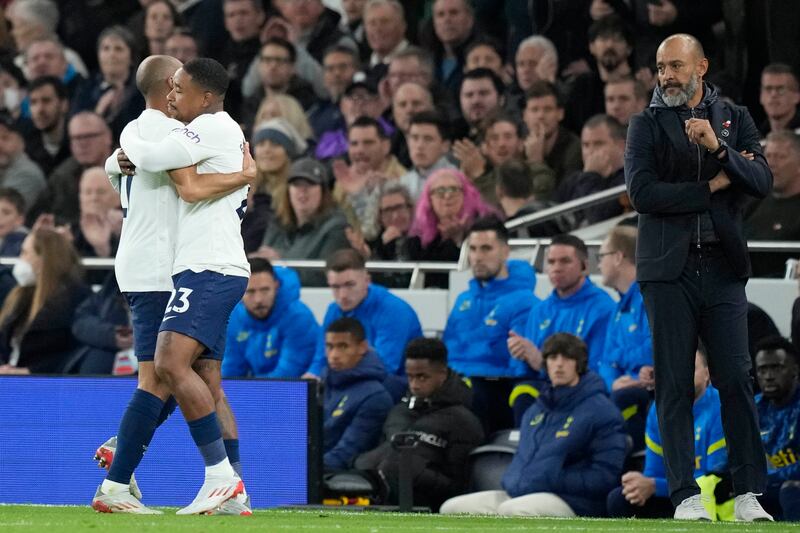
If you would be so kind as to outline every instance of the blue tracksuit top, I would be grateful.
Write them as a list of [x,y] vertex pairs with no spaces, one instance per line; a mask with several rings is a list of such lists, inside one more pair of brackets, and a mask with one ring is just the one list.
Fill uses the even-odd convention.
[[605,513],[606,495],[618,485],[626,453],[626,436],[620,412],[607,396],[602,378],[588,370],[574,387],[548,387],[526,411],[521,422],[519,447],[502,479],[502,487],[512,498],[539,492],[551,492],[562,498],[579,516],[601,516]]
[[527,262],[511,259],[508,263],[508,278],[481,282],[475,279],[470,280],[469,288],[459,295],[449,316],[443,337],[448,351],[448,366],[464,376],[510,376],[519,375],[519,368],[511,365],[512,359],[507,348],[508,335],[513,323],[526,319],[533,304],[540,301],[533,293],[536,282],[535,272]]
[[381,382],[387,377],[383,364],[374,351],[369,351],[354,368],[340,371],[332,371],[326,366],[321,377],[324,386],[323,405],[323,421],[324,465],[326,469],[347,469],[355,457],[361,453],[377,446],[386,417],[393,406],[392,398]]
[[599,363],[598,372],[605,382],[607,388],[610,392],[613,382],[624,374],[638,379],[639,369],[643,366],[653,366],[653,354],[651,334],[643,300],[638,283],[634,282],[626,293],[622,294],[610,321],[606,337],[605,349]]
[[[594,285],[587,276],[582,287],[574,294],[565,298],[560,298],[554,289],[548,298],[533,306],[525,323],[519,322],[512,329],[528,339],[541,350],[545,340],[552,335],[559,332],[570,333],[584,340],[589,350],[589,369],[596,371],[603,352],[609,322],[614,310],[615,302],[604,290]],[[546,380],[546,374],[543,367],[537,374],[525,361],[514,360],[512,364],[515,369],[514,375],[535,376]]]
[[317,351],[308,372],[318,376],[326,364],[325,357],[324,332],[333,321],[343,317],[351,317],[359,320],[365,330],[368,343],[377,353],[383,362],[387,372],[391,374],[404,374],[403,353],[406,345],[410,340],[423,336],[419,320],[414,310],[409,304],[380,285],[370,284],[367,295],[362,302],[351,311],[345,312],[334,301],[329,305],[322,326],[321,340],[317,346]]
[[759,422],[762,440],[767,455],[768,481],[770,485],[775,484],[779,485],[788,480],[800,480],[800,435],[797,430],[800,419],[800,387],[797,387],[792,401],[780,409],[776,407],[760,394],[756,396],[756,405],[759,416]]
[[[727,461],[727,449],[721,419],[719,392],[709,384],[703,396],[695,402],[693,406],[695,449],[695,466],[694,477],[697,478],[712,472],[721,472],[726,469]],[[667,485],[664,461],[655,403],[653,403],[648,413],[645,437],[646,447],[645,464],[643,474],[648,477],[655,478],[656,486],[655,495],[661,497],[669,497],[669,490]]]
[[280,283],[273,307],[266,319],[255,319],[247,310],[242,302],[238,303],[231,314],[227,331],[226,349],[221,368],[223,377],[235,377],[244,376],[278,378],[283,377],[299,377],[306,371],[316,350],[320,337],[320,328],[312,312],[300,299],[300,282],[296,272],[288,268],[274,267],[276,277]]

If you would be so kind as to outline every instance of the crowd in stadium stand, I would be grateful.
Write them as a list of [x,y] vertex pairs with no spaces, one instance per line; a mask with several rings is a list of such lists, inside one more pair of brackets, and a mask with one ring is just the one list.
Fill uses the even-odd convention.
[[[139,60],[153,54],[169,54],[184,62],[203,55],[223,63],[231,79],[224,105],[248,138],[257,169],[241,228],[252,273],[245,296],[231,315],[222,373],[227,377],[315,378],[324,388],[324,465],[329,475],[355,469],[368,481],[378,502],[398,503],[402,473],[398,434],[419,442],[410,463],[416,503],[446,512],[653,517],[672,516],[653,398],[654,380],[650,332],[635,274],[635,216],[608,232],[597,255],[602,282],[619,301],[589,279],[591,255],[583,241],[569,232],[633,212],[627,196],[508,232],[502,223],[623,184],[627,122],[648,106],[656,84],[655,49],[666,36],[684,31],[700,39],[712,67],[705,81],[724,98],[748,107],[758,126],[775,185],[768,197],[745,206],[745,236],[752,241],[800,241],[800,12],[791,0],[532,0],[94,0],[0,0],[0,256],[21,259],[0,269],[0,374],[122,374],[136,372],[130,316],[111,270],[84,272],[80,258],[114,258],[125,214],[104,168],[124,129],[146,106],[134,79]],[[750,342],[762,434],[770,469],[765,508],[785,520],[800,520],[800,391],[799,387],[800,297],[792,310],[791,340],[784,339],[766,312],[750,305]],[[408,273],[367,273],[366,260],[457,262],[466,247],[473,278],[453,306],[440,340],[422,338],[425,327],[410,305],[386,288],[408,286]],[[730,519],[731,487],[718,404],[701,345],[695,370],[696,475],[715,515]],[[534,296],[536,274],[527,262],[509,259],[511,237],[551,237],[544,266],[554,291],[543,301]],[[477,461],[472,449],[507,437],[519,427],[502,479],[478,484],[466,465]],[[333,299],[320,325],[300,298],[300,287],[330,287]],[[790,253],[754,255],[754,276],[782,277]],[[323,259],[325,271],[295,270],[271,264],[282,259]],[[427,274],[426,287],[448,288],[447,274]]]

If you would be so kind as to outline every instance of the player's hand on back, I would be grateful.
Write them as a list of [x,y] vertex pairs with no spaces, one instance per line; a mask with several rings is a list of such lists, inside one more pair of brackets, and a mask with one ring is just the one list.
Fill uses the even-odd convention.
[[128,158],[122,149],[120,149],[117,154],[117,159],[121,170],[123,174],[128,175],[134,175],[136,167]]
[[249,142],[245,142],[244,149],[242,171],[243,178],[246,180],[247,184],[252,184],[256,177],[257,173],[257,168],[256,163],[250,152],[250,147]]

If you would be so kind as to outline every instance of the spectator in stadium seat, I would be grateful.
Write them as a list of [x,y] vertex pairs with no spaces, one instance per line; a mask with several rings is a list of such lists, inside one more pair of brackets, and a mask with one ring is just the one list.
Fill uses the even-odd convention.
[[322,63],[324,86],[328,94],[328,99],[317,98],[313,106],[309,111],[308,115],[316,138],[320,138],[326,131],[335,130],[344,120],[340,107],[340,101],[346,89],[352,82],[354,75],[359,71],[360,65],[358,53],[347,46],[334,46],[325,52]]
[[620,299],[609,325],[605,345],[598,367],[598,373],[603,379],[614,403],[619,407],[626,421],[626,427],[634,442],[634,450],[644,449],[644,434],[647,408],[650,402],[650,391],[654,387],[652,339],[642,297],[636,278],[635,256],[637,232],[636,228],[629,226],[616,226],[608,234],[601,245],[598,254],[599,267],[603,284],[618,292]]
[[92,292],[82,280],[83,274],[77,254],[68,239],[55,231],[47,229],[38,229],[31,232],[22,245],[21,260],[12,271],[18,285],[7,297],[0,312],[0,373],[26,374],[31,373],[60,373],[66,361],[78,345],[71,331],[75,307]]
[[469,229],[467,236],[469,260],[473,276],[467,290],[458,295],[448,318],[443,337],[449,353],[449,367],[471,379],[474,396],[473,410],[486,425],[487,431],[512,426],[513,420],[508,406],[509,382],[486,378],[512,377],[520,373],[520,368],[514,365],[506,343],[513,324],[525,319],[539,299],[533,295],[536,282],[534,270],[525,261],[509,260],[508,231],[498,218],[490,215],[475,221]]
[[[552,190],[552,174],[548,172],[542,172],[536,173],[525,161],[518,159],[512,159],[500,165],[495,171],[495,194],[502,209],[507,221],[530,214],[555,205],[547,200]],[[557,220],[537,224],[514,231],[522,238],[529,237],[551,236],[563,233],[569,226]]]
[[265,121],[277,118],[283,118],[293,126],[298,133],[309,145],[313,144],[313,132],[310,124],[299,102],[291,95],[279,93],[274,93],[266,96],[262,101],[256,113],[254,123],[256,126]]
[[[558,203],[577,199],[624,184],[623,162],[626,142],[626,129],[613,117],[601,114],[590,118],[583,127],[581,135],[581,149],[583,164],[582,171],[570,175],[560,182],[555,192],[554,198]],[[574,222],[576,227],[593,224],[623,214],[622,200],[626,193],[622,193],[619,198],[610,200],[602,204],[584,209],[577,213]]]
[[415,114],[426,111],[434,111],[433,97],[428,89],[423,86],[413,82],[403,83],[393,94],[391,104],[392,118],[397,129],[391,140],[391,151],[405,167],[409,167],[411,163],[407,138],[409,131],[411,117]]
[[403,5],[398,0],[368,0],[364,6],[363,17],[367,45],[371,51],[368,63],[368,76],[375,80],[383,78],[388,70],[388,65],[394,55],[408,47],[410,42],[405,38],[407,27]]
[[326,7],[321,0],[308,0],[304,2],[298,2],[294,0],[275,0],[273,5],[288,22],[297,38],[294,44],[305,49],[308,53],[318,64],[322,63],[325,50],[335,45],[344,44],[357,50],[355,42],[338,27],[341,16],[335,11]]
[[226,348],[221,371],[224,377],[249,377],[270,378],[299,377],[306,371],[316,350],[321,331],[310,309],[300,301],[300,281],[296,273],[288,268],[272,266],[269,261],[259,258],[250,258],[251,275],[242,301],[234,308],[228,325]]
[[[242,107],[242,81],[255,57],[263,50],[259,35],[266,16],[262,0],[222,0],[222,6],[225,28],[228,37],[224,42],[214,43],[222,48],[222,52],[220,62],[225,66],[231,81],[226,100],[226,108],[237,120],[246,121],[250,118],[241,115]],[[257,105],[249,106],[249,109],[255,109]],[[265,66],[263,60],[260,66]]]
[[520,428],[519,447],[502,480],[503,490],[477,492],[447,500],[439,511],[444,514],[462,513],[568,517],[605,515],[605,497],[615,485],[622,471],[626,447],[621,415],[606,395],[602,379],[588,368],[587,346],[579,338],[566,333],[558,333],[547,339],[543,346],[543,356],[552,385],[541,393],[538,401],[526,411]]
[[524,143],[526,160],[533,166],[535,171],[551,172],[554,187],[568,176],[582,168],[580,139],[572,132],[562,125],[565,111],[561,93],[554,83],[546,81],[540,81],[534,83],[526,94],[526,101],[522,116],[529,133]]
[[28,218],[29,222],[42,213],[51,213],[55,216],[57,224],[70,224],[79,222],[79,199],[78,188],[81,175],[85,169],[95,166],[104,166],[105,160],[112,150],[112,140],[110,128],[97,113],[87,111],[76,114],[68,122],[67,128],[72,156],[57,166],[49,177],[46,193],[42,195],[39,202],[29,209]]
[[515,56],[515,80],[508,86],[506,101],[507,110],[514,112],[518,112],[525,107],[525,94],[536,82],[541,81],[556,82],[558,67],[558,53],[551,40],[541,35],[532,35],[523,40],[518,46]]
[[517,421],[527,405],[536,398],[538,381],[543,380],[547,377],[542,370],[543,360],[541,348],[548,337],[556,333],[563,332],[574,334],[584,340],[588,347],[588,368],[595,372],[603,355],[608,327],[615,305],[611,297],[602,289],[593,284],[588,276],[588,251],[584,241],[572,235],[557,235],[552,238],[546,257],[546,272],[554,289],[549,297],[532,308],[526,320],[513,324],[508,340],[508,348],[520,370],[514,374],[532,376],[536,381],[530,384],[522,383],[512,393],[512,403]]
[[[328,174],[324,165],[310,158],[303,158],[293,163],[289,171],[288,184],[283,195],[275,201],[275,215],[268,223],[262,244],[256,254],[269,260],[284,259],[324,259],[336,250],[350,247],[345,233],[347,222],[343,213],[336,207],[330,189]],[[322,285],[322,276],[315,272],[305,271],[300,276],[302,283],[306,285]]]
[[426,50],[417,46],[410,46],[394,55],[389,65],[387,74],[380,84],[381,96],[385,100],[390,101],[394,93],[402,84],[410,82],[416,83],[425,87],[431,92],[436,109],[443,113],[450,121],[460,116],[456,95],[452,93],[438,83],[434,75],[434,67],[433,60]]
[[496,180],[495,169],[507,161],[521,157],[524,151],[524,129],[522,123],[513,115],[501,111],[485,119],[485,131],[481,148],[482,158],[473,158],[474,164],[467,168],[462,161],[462,170],[473,182],[480,192],[485,203],[492,205],[499,205],[495,192]]
[[758,411],[761,434],[768,460],[768,479],[766,492],[763,498],[765,505],[784,520],[791,521],[800,521],[800,463],[797,456],[800,451],[800,435],[796,430],[800,417],[800,387],[798,387],[798,351],[792,344],[782,337],[772,337],[763,340],[758,346],[755,366],[756,374],[762,393],[756,396],[756,406]]
[[[608,494],[607,505],[608,514],[612,517],[669,518],[673,517],[674,509],[670,500],[666,477],[666,466],[664,461],[659,427],[655,404],[653,404],[648,412],[645,439],[647,443],[644,472],[628,471],[621,478],[621,486],[614,489]],[[695,464],[694,477],[699,478],[706,475],[724,473],[727,467],[727,450],[721,421],[719,392],[710,383],[708,364],[701,344],[695,357],[694,384],[694,402],[693,407],[695,446]]]
[[[382,185],[379,192],[379,206],[376,223],[378,229],[378,234],[372,241],[355,241],[351,238],[351,245],[367,259],[386,261],[408,261],[408,253],[407,242],[410,229],[413,222],[414,202],[407,188],[399,183],[391,182]],[[388,276],[393,279],[408,279],[407,275],[398,273],[394,275],[381,273],[380,278]]]
[[492,71],[503,80],[504,84],[508,85],[511,81],[504,63],[504,52],[499,42],[492,38],[486,37],[481,37],[472,41],[465,51],[465,60],[464,71],[465,73],[477,68],[487,68]]
[[2,85],[0,109],[7,112],[16,119],[26,120],[22,113],[24,104],[27,97],[25,93],[26,79],[21,70],[14,65],[8,58],[0,58],[0,85]]
[[15,189],[23,196],[26,205],[33,205],[46,189],[46,181],[43,173],[36,163],[32,161],[25,151],[25,144],[23,136],[16,121],[7,112],[0,112],[0,186]]
[[[409,241],[409,256],[415,261],[458,261],[461,245],[472,222],[477,218],[495,212],[493,208],[483,202],[479,192],[463,173],[455,169],[444,169],[436,170],[427,179],[416,208],[415,219],[411,231],[412,237]],[[427,274],[425,285],[447,287],[447,275]]]
[[364,7],[368,0],[343,0],[341,3],[343,18],[338,26],[343,32],[343,33],[353,39],[357,45],[360,56],[366,58],[370,54],[370,50],[366,40],[366,32],[363,19]]
[[800,126],[800,82],[797,76],[789,65],[777,63],[773,63],[765,67],[761,75],[760,102],[766,114],[766,120],[760,125],[759,129],[763,137],[774,131],[789,130],[799,134]]
[[333,162],[333,170],[337,180],[334,189],[334,197],[348,214],[352,213],[351,224],[360,229],[366,239],[371,240],[377,236],[378,228],[375,223],[379,205],[379,189],[384,183],[395,182],[407,171],[390,152],[390,141],[379,122],[369,117],[359,117],[348,127],[348,152],[350,163],[349,167],[341,160]]
[[386,376],[386,371],[380,359],[370,347],[361,323],[356,318],[344,317],[331,322],[324,330],[324,347],[327,364],[322,374],[323,391],[323,467],[329,471],[348,469],[359,454],[372,448],[378,443],[384,422],[394,403],[391,396],[382,383]]
[[[410,305],[381,286],[371,283],[370,276],[366,270],[364,259],[356,250],[346,249],[333,253],[326,261],[326,273],[328,285],[332,290],[334,301],[328,307],[321,327],[326,331],[330,324],[343,317],[350,317],[358,320],[365,330],[366,340],[383,362],[383,366],[389,374],[399,375],[403,374],[403,352],[407,343],[412,339],[422,336],[422,330],[416,313]],[[320,376],[325,363],[324,346],[321,342],[317,347],[317,352],[307,372],[307,376],[314,377]]]
[[400,432],[411,432],[417,436],[419,444],[412,449],[411,472],[415,505],[430,506],[435,512],[444,500],[463,493],[467,485],[467,471],[464,467],[470,451],[483,442],[484,435],[478,420],[470,410],[472,392],[460,376],[448,367],[448,351],[443,342],[437,339],[420,338],[410,341],[405,350],[405,367],[409,382],[408,394],[389,413],[383,427],[381,442],[377,447],[359,456],[355,462],[355,468],[373,473],[385,481],[388,489],[384,503],[398,504],[401,462],[400,453],[392,444],[393,437]]
[[116,356],[119,351],[128,350],[133,347],[133,336],[128,305],[119,289],[114,271],[107,274],[99,291],[91,294],[77,306],[71,327],[72,333],[80,346],[75,352],[76,368],[78,374],[112,374]]
[[114,257],[119,241],[122,224],[122,214],[119,195],[113,188],[103,167],[90,167],[82,173],[79,185],[79,221],[71,226],[74,247],[80,256],[97,257]]
[[110,26],[102,31],[97,42],[97,50],[99,70],[78,87],[72,105],[71,114],[75,114],[82,111],[93,111],[102,117],[112,131],[113,139],[117,140],[125,125],[136,118],[145,107],[143,98],[135,85],[135,77],[134,68],[138,63],[134,37],[127,28],[120,26]]
[[423,111],[410,116],[407,136],[406,140],[409,154],[412,165],[409,171],[398,180],[406,187],[415,200],[419,197],[429,175],[437,170],[444,168],[456,168],[447,156],[451,147],[448,125],[443,116],[437,111]]
[[[463,164],[472,154],[476,157],[480,155],[478,144],[482,140],[486,125],[485,120],[501,109],[504,103],[505,86],[499,76],[489,69],[479,68],[465,73],[459,89],[459,99],[463,120],[455,122],[454,128],[463,141],[454,143],[454,154]],[[468,147],[473,153],[467,152]],[[467,144],[462,148],[463,143]]]
[[58,78],[64,85],[68,101],[72,100],[78,87],[85,79],[66,59],[64,45],[54,36],[40,38],[31,42],[25,52],[25,63],[26,77],[31,82],[43,76],[52,76]]
[[174,57],[183,63],[199,57],[199,45],[194,35],[188,30],[184,28],[176,28],[165,42],[165,54]]
[[[29,232],[24,225],[25,202],[23,197],[19,192],[14,189],[4,187],[0,187],[0,257],[15,257],[20,254],[22,243]],[[3,268],[10,270],[7,266]]]
[[460,87],[462,79],[466,48],[479,33],[475,21],[473,6],[469,0],[434,0],[432,11],[433,34],[421,32],[430,42],[424,43],[425,48],[433,50],[434,60],[436,67],[436,77],[444,87],[453,92]]
[[640,112],[646,108],[648,104],[648,91],[642,82],[629,75],[609,78],[604,87],[604,95],[605,113],[619,121],[622,125],[627,126],[631,117],[635,114]]
[[180,26],[180,19],[177,11],[173,4],[166,0],[156,0],[150,2],[145,8],[145,16],[143,32],[146,40],[146,45],[144,49],[147,53],[143,56],[166,54],[166,42],[176,27]]
[[67,115],[69,108],[69,102],[65,87],[58,78],[51,76],[43,76],[33,80],[29,85],[28,94],[30,104],[31,126],[25,133],[25,149],[30,158],[38,164],[45,176],[49,176],[56,166],[70,157],[69,142],[67,131]]

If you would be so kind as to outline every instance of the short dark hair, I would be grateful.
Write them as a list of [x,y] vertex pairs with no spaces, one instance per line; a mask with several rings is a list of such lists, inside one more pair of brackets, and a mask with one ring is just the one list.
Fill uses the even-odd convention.
[[617,75],[609,78],[606,83],[606,87],[610,85],[616,85],[628,83],[632,84],[634,95],[635,98],[640,100],[647,101],[649,96],[649,91],[643,82],[635,78],[629,74],[624,75]]
[[514,127],[518,137],[524,140],[525,136],[525,131],[523,123],[519,120],[515,114],[510,113],[506,110],[500,109],[489,116],[484,123],[484,138],[489,129],[499,123],[509,123]]
[[440,112],[431,110],[425,110],[414,114],[410,117],[409,128],[414,125],[430,125],[435,126],[443,140],[450,140],[449,123]]
[[377,133],[379,138],[384,139],[388,139],[388,136],[381,124],[375,119],[371,117],[367,116],[359,116],[347,129],[348,135],[355,128],[369,128],[371,127],[375,129]]
[[564,108],[564,95],[554,83],[546,80],[540,80],[531,85],[525,95],[525,101],[526,105],[532,99],[541,98],[549,96],[553,96],[556,102],[557,108]]
[[467,237],[474,232],[493,231],[499,240],[507,245],[510,237],[509,232],[504,223],[495,215],[487,215],[476,220],[469,228],[467,232]]
[[793,360],[796,366],[800,361],[800,355],[796,347],[784,337],[780,335],[771,335],[762,339],[756,344],[755,353],[757,354],[762,351],[773,351],[784,350],[789,357]]
[[633,46],[634,40],[632,31],[628,24],[619,15],[613,14],[602,18],[592,23],[588,31],[588,38],[589,44],[600,37],[620,37],[625,40],[629,46]]
[[332,322],[326,329],[326,333],[348,333],[352,335],[357,342],[365,341],[366,337],[365,331],[360,321],[351,317],[342,317]]
[[503,163],[495,169],[495,177],[497,185],[504,195],[514,199],[527,199],[535,195],[533,173],[529,165],[520,159],[514,158]]
[[464,73],[458,92],[460,94],[465,82],[469,80],[490,79],[499,97],[503,96],[505,92],[505,85],[500,77],[492,70],[484,67],[480,67],[471,70]]
[[545,361],[550,357],[554,357],[560,354],[564,357],[575,360],[578,374],[583,375],[588,369],[588,348],[584,341],[574,335],[562,332],[553,334],[545,340],[542,349],[542,356]]
[[204,57],[200,57],[190,60],[182,66],[183,70],[192,77],[192,81],[197,84],[205,90],[209,91],[223,98],[229,86],[229,80],[227,72],[224,66],[214,59]]
[[342,44],[337,44],[327,48],[324,52],[322,57],[324,63],[324,58],[333,53],[338,53],[348,55],[352,59],[355,69],[359,71],[361,64],[361,60],[359,55],[357,51],[353,47]]
[[263,50],[267,45],[272,45],[284,48],[288,52],[289,58],[291,63],[295,63],[297,54],[295,46],[292,43],[285,39],[277,36],[273,36],[269,38],[261,45],[260,50]]
[[588,119],[583,125],[583,129],[593,129],[598,127],[604,125],[608,128],[611,138],[618,141],[620,140],[625,141],[627,137],[627,128],[623,125],[615,118],[606,114],[596,114]]
[[578,258],[585,262],[588,258],[588,249],[584,241],[578,237],[570,234],[559,234],[551,238],[550,245],[563,245],[573,247],[576,251]]
[[38,77],[31,82],[28,88],[28,94],[29,94],[38,89],[47,86],[52,86],[59,100],[66,100],[68,96],[66,88],[63,82],[58,77],[46,75]]
[[405,360],[414,359],[425,359],[431,361],[431,363],[439,364],[446,367],[448,363],[448,354],[446,346],[440,339],[432,338],[421,337],[410,340],[404,349]]
[[248,258],[248,262],[250,266],[251,275],[259,273],[267,273],[274,278],[276,278],[274,268],[270,261],[266,259],[258,257]]
[[464,59],[476,48],[483,46],[491,47],[499,56],[502,62],[505,57],[505,53],[503,45],[497,40],[491,37],[485,36],[481,36],[472,41],[467,47],[464,53]]
[[797,89],[798,81],[798,75],[790,65],[783,63],[772,63],[764,67],[761,74],[784,75],[788,75],[792,77],[794,81]]
[[26,208],[26,203],[24,198],[18,190],[7,187],[0,187],[0,200],[5,200],[11,204],[18,212],[19,214],[24,215]]
[[335,272],[343,272],[347,270],[366,270],[365,263],[363,256],[358,252],[350,247],[333,252],[326,260],[325,270]]

